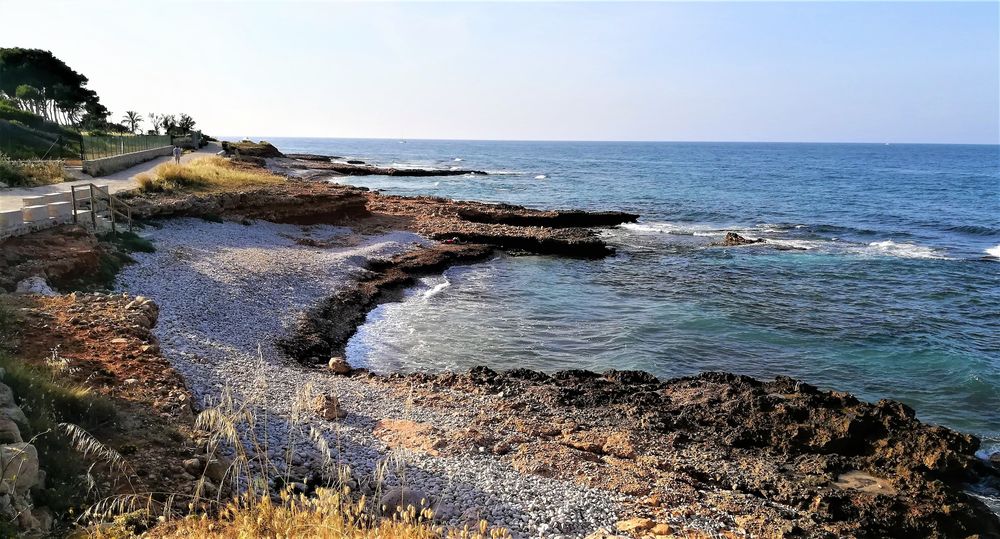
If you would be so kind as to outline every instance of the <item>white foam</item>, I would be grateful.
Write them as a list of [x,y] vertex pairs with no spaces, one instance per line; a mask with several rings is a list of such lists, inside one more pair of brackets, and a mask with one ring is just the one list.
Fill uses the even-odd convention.
[[988,255],[996,258],[1000,258],[1000,245],[999,245],[986,249],[985,250],[985,251]]
[[452,160],[458,162],[460,162],[464,160],[461,158],[457,158],[457,157]]
[[424,299],[429,299],[438,294],[451,285],[450,281],[446,279],[444,281],[436,285],[422,294]]
[[869,243],[866,250],[869,254],[885,255],[903,258],[928,259],[944,259],[948,258],[932,248],[909,243],[898,243],[890,240]]
[[543,174],[541,175],[536,175],[534,179],[538,180],[542,179],[546,179],[547,177],[547,176]]
[[646,222],[642,223],[625,223],[620,227],[635,233],[646,234],[663,234],[686,235],[712,237],[724,235],[724,231],[705,225],[680,225],[668,222]]

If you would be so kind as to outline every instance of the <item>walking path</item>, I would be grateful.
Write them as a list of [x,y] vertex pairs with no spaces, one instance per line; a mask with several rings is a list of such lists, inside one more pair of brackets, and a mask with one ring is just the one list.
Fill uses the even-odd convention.
[[[22,208],[22,198],[60,192],[68,191],[72,185],[81,185],[89,183],[95,183],[108,186],[111,193],[135,188],[136,184],[135,177],[171,160],[173,156],[163,156],[137,165],[119,172],[96,178],[77,172],[76,176],[85,179],[29,188],[0,188],[0,211],[15,210]],[[209,143],[208,145],[193,152],[184,153],[181,157],[182,163],[217,153],[221,148],[218,143]]]

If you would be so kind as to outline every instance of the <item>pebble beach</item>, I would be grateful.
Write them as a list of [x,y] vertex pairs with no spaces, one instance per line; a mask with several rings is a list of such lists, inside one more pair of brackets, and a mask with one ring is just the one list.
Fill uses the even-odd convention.
[[[119,291],[154,298],[161,311],[154,333],[159,338],[163,356],[183,375],[198,405],[209,406],[225,391],[254,400],[270,418],[266,438],[270,448],[293,446],[292,469],[305,471],[321,461],[321,453],[306,434],[312,428],[322,433],[330,447],[337,448],[337,461],[350,467],[360,483],[369,485],[380,463],[390,462],[382,489],[398,485],[439,496],[434,502],[442,522],[459,526],[479,518],[509,529],[517,537],[583,537],[597,528],[614,525],[625,497],[607,491],[588,488],[566,481],[521,473],[490,455],[434,456],[402,449],[389,450],[371,431],[381,419],[406,419],[430,423],[441,429],[460,428],[468,423],[468,416],[424,408],[358,379],[336,376],[324,370],[306,368],[282,357],[274,342],[288,332],[300,313],[361,274],[366,260],[396,255],[427,241],[408,231],[367,236],[356,236],[349,228],[329,226],[300,226],[256,221],[249,225],[187,218],[166,221],[159,227],[142,231],[157,247],[156,253],[136,254],[136,263],[123,270],[118,280]],[[294,403],[306,386],[318,394],[337,396],[346,418],[334,421],[297,413]],[[308,238],[331,247],[312,247],[295,241]],[[271,448],[273,461],[281,461],[282,450]]]

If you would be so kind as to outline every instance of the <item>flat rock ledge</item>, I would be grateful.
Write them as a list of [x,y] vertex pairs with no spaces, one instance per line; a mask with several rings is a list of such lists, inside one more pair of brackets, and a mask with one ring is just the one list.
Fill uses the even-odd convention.
[[[765,382],[746,376],[717,372],[662,381],[645,372],[612,370],[601,374],[577,370],[548,374],[520,369],[502,373],[481,366],[464,373],[369,376],[401,391],[410,391],[416,404],[452,410],[475,410],[475,418],[462,430],[425,429],[414,425],[406,430],[425,432],[413,448],[445,455],[473,446],[497,455],[523,472],[575,481],[587,486],[633,496],[637,501],[617,531],[627,538],[645,536],[656,524],[683,530],[691,523],[713,521],[734,532],[760,537],[999,537],[1000,521],[982,502],[963,491],[964,484],[975,482],[1000,486],[1000,468],[974,456],[980,441],[973,436],[919,422],[911,408],[894,401],[863,402],[847,393],[823,390],[784,376]],[[629,527],[638,518],[642,526]]]
[[260,156],[269,158],[267,162],[269,168],[274,171],[292,176],[303,175],[310,177],[320,174],[330,176],[365,176],[376,175],[410,177],[453,176],[476,175],[487,175],[486,171],[455,168],[442,169],[434,168],[408,168],[384,167],[353,160],[344,161],[336,156],[327,157],[310,154],[290,154],[277,156],[271,155]]

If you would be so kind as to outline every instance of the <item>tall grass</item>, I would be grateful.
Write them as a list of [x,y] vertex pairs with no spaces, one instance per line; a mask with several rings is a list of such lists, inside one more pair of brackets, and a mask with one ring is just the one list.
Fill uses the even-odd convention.
[[265,170],[232,162],[219,156],[210,156],[183,164],[167,163],[160,165],[148,173],[138,176],[138,190],[148,192],[162,192],[169,193],[181,191],[203,192],[210,191],[222,191],[246,187],[278,184],[286,181],[284,177],[269,172]]

